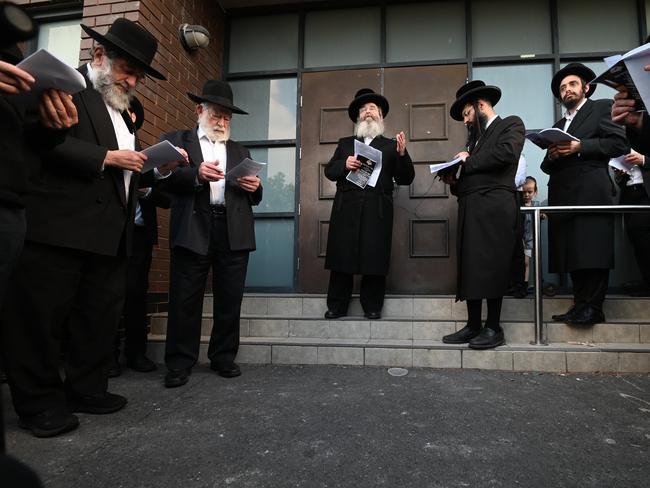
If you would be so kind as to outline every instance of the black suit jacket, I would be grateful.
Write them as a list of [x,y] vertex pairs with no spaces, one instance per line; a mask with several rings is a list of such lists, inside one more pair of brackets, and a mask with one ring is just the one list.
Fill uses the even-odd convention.
[[[197,184],[198,167],[204,161],[196,128],[189,130],[184,130],[163,134],[160,140],[167,140],[176,146],[184,148],[189,156],[189,165],[178,169],[168,178],[161,182],[160,188],[172,195],[170,234],[170,247],[182,247],[202,255],[207,255],[210,240],[211,216],[209,207],[210,201],[210,191],[209,184]],[[242,190],[237,184],[227,181],[225,192],[226,209],[229,240],[231,250],[254,250],[256,246],[255,242],[254,221],[252,206],[261,202],[263,190],[261,186],[253,193]],[[230,140],[226,142],[227,160],[227,170],[231,169],[250,155],[249,151],[240,144]]]
[[640,167],[642,173],[644,186],[647,194],[650,198],[650,121],[647,113],[643,113],[643,123],[640,132],[627,127],[627,135],[633,149],[646,156],[646,161],[644,165]]
[[[107,151],[119,149],[110,115],[101,95],[95,90],[87,76],[87,66],[78,69],[86,77],[87,88],[72,97],[78,111],[79,123],[69,131],[63,143],[44,155],[41,168],[34,180],[27,202],[27,240],[105,255],[116,255],[130,252],[134,211],[134,200],[139,182],[144,186],[153,186],[153,176],[152,171],[140,180],[138,173],[133,173],[130,183],[128,200],[124,189],[123,170],[110,167],[101,170]],[[136,138],[136,150],[140,146]]]

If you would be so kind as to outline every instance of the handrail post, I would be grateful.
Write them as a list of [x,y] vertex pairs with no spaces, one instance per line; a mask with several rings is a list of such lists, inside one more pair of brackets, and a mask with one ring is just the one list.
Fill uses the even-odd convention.
[[541,231],[541,209],[535,209],[533,213],[533,249],[534,261],[535,283],[535,314],[534,318],[535,324],[535,344],[548,344],[546,326],[543,319],[542,286]]

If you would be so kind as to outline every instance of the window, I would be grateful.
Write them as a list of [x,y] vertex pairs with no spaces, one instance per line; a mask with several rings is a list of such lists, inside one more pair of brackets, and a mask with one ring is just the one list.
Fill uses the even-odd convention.
[[75,68],[79,66],[81,33],[80,19],[41,23],[38,35],[36,49],[45,49],[58,57],[69,65]]

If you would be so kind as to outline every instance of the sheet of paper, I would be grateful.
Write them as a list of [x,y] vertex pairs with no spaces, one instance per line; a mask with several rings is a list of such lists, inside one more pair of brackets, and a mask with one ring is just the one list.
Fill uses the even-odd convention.
[[527,132],[525,137],[542,149],[547,149],[551,144],[570,141],[579,141],[579,139],[572,135],[558,128],[549,128],[539,131],[531,131]]
[[626,155],[622,155],[622,156],[615,158],[610,159],[609,166],[629,174],[634,166],[634,165],[625,162]]
[[266,165],[266,163],[258,162],[253,160],[249,158],[245,158],[244,160],[225,173],[226,180],[235,180],[240,177],[249,176],[256,176]]
[[448,162],[433,164],[430,165],[430,171],[431,173],[435,173],[441,170],[459,163],[463,160],[460,158],[456,158]]
[[77,93],[87,87],[84,77],[75,69],[44,49],[40,49],[20,62],[17,66],[31,74],[35,80],[30,93],[38,94],[46,89],[55,88],[71,94]]
[[[382,155],[381,151],[360,141],[355,139],[354,144],[355,157],[363,162],[372,161],[372,171],[363,185],[362,188],[367,185],[373,187],[376,185],[382,166]],[[369,168],[365,166],[363,166],[364,172]]]
[[147,148],[142,151],[147,157],[142,170],[143,173],[165,164],[185,159],[183,156],[169,141],[165,140]]

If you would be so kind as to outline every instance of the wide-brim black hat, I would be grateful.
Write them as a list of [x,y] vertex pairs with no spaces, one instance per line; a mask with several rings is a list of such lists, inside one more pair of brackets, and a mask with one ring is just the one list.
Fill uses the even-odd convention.
[[201,96],[187,92],[188,97],[193,101],[198,104],[206,102],[217,104],[230,110],[234,113],[243,114],[249,114],[233,104],[233,95],[231,87],[227,82],[219,80],[209,80],[204,84]]
[[81,26],[87,34],[109,50],[114,50],[123,55],[143,68],[146,74],[161,80],[166,80],[164,75],[150,66],[153,59],[157,51],[158,43],[154,36],[141,26],[125,18],[118,18],[112,23],[105,36],[83,24]]
[[[560,99],[560,94],[559,92],[561,83],[564,78],[570,75],[574,75],[579,77],[587,84],[592,80],[596,78],[596,74],[589,68],[583,64],[574,62],[569,64],[560,70],[552,77],[551,88],[554,95],[557,99]],[[591,84],[585,96],[588,98],[595,92],[596,84]]]
[[383,118],[389,113],[389,104],[387,99],[383,96],[374,92],[372,89],[366,88],[358,90],[348,108],[348,113],[351,120],[356,123],[359,115],[359,109],[364,105],[368,103],[374,103],[381,108]]
[[461,121],[463,120],[462,112],[465,105],[479,99],[484,99],[489,101],[493,106],[497,104],[501,97],[501,91],[498,87],[490,85],[486,85],[482,80],[474,80],[460,87],[456,93],[456,99],[450,109],[450,115],[454,120]]

